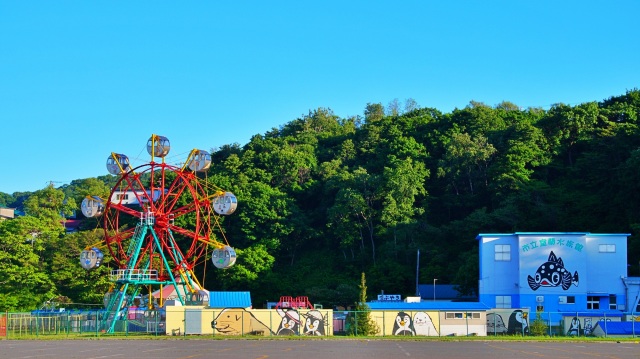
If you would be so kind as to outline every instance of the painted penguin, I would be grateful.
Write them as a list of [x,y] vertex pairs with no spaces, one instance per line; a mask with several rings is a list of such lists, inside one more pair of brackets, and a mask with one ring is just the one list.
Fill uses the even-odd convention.
[[414,336],[415,332],[413,325],[412,320],[410,315],[404,312],[400,312],[396,315],[393,331],[393,335]]
[[413,324],[415,331],[415,335],[434,336],[439,336],[438,332],[430,316],[425,312],[419,312],[414,315]]
[[526,313],[521,310],[516,310],[511,313],[509,318],[508,327],[508,334],[523,334],[525,335],[529,333],[529,331]]
[[300,319],[299,314],[296,310],[291,309],[285,310],[278,308],[277,310],[278,314],[282,317],[282,320],[276,334],[279,335],[298,335],[298,327],[300,323]]
[[314,336],[325,336],[325,323],[324,319],[322,315],[319,311],[315,310],[311,310],[306,314],[304,316],[306,319],[304,327],[304,334]]
[[579,335],[580,333],[580,328],[581,324],[579,319],[576,317],[574,317],[571,321],[569,327],[568,332],[567,330],[567,335]]
[[557,258],[553,252],[551,251],[547,262],[541,265],[537,270],[534,277],[528,276],[528,283],[530,287],[534,291],[541,287],[556,287],[561,285],[563,290],[568,290],[572,284],[578,287],[578,272],[576,271],[573,276],[569,271],[565,269],[564,264],[561,258]]

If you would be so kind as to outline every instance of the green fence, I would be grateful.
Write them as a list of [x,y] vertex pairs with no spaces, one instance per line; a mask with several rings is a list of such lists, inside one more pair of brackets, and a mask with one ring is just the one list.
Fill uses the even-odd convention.
[[[45,312],[38,311],[29,313],[4,313],[0,321],[5,323],[4,334],[0,328],[0,334],[6,338],[16,338],[50,336],[94,336],[107,335],[105,323],[110,322],[104,320],[105,311],[59,312]],[[142,334],[149,335],[164,335],[164,317],[161,311],[147,311],[129,312],[126,317],[116,320],[115,327],[115,332],[120,335],[138,335]]]
[[[495,309],[495,310],[467,312],[430,311],[425,310],[404,311],[394,310],[359,312],[351,311],[334,311],[332,318],[328,313],[323,314],[324,321],[322,334],[326,336],[337,335],[365,335],[388,336],[400,335],[431,336],[449,336],[453,335],[470,336],[497,336],[506,335],[529,336],[567,336],[584,337],[593,336],[640,337],[640,313],[554,312],[530,312],[518,309]],[[106,323],[110,323],[114,318],[103,318],[105,311],[68,311],[52,312],[38,311],[27,313],[0,313],[0,338],[35,338],[51,336],[84,336],[91,337],[115,335],[125,336],[148,335],[185,335],[198,334],[187,330],[167,331],[164,311],[146,310],[134,310],[117,319],[114,328],[114,333],[107,333]],[[193,310],[186,310],[184,314],[184,328],[200,325],[204,317],[188,315]],[[241,332],[239,336],[263,335],[268,336],[280,335],[274,330],[262,331],[254,330],[250,332]],[[275,329],[283,318],[275,312],[264,324]],[[419,321],[430,315],[429,322],[433,329],[430,333],[419,329]],[[408,321],[407,330],[399,331],[394,325],[400,321]],[[298,329],[290,335],[307,335],[301,328],[305,323],[300,320]],[[221,312],[214,311],[211,318],[211,326]],[[367,320],[371,321],[374,331],[366,324]],[[222,335],[218,331],[213,330],[213,335]],[[402,313],[407,319],[399,318]]]

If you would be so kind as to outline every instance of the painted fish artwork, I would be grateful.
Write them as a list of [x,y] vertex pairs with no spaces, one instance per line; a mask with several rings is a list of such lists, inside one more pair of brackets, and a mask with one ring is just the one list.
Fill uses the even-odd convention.
[[572,284],[578,287],[579,278],[577,270],[573,275],[564,267],[563,260],[559,257],[558,257],[551,251],[547,261],[538,268],[535,274],[535,278],[528,274],[528,283],[531,289],[535,291],[541,287],[556,287],[561,286],[563,290],[568,290]]

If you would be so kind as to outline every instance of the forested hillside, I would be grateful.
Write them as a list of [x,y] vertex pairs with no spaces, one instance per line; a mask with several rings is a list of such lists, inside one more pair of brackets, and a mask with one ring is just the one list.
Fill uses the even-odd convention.
[[[205,179],[235,193],[239,201],[238,211],[223,222],[230,243],[239,251],[237,265],[225,271],[207,267],[204,286],[210,290],[250,290],[256,308],[283,295],[304,295],[326,306],[354,303],[361,272],[365,272],[370,296],[381,292],[408,295],[415,294],[416,256],[420,249],[420,283],[429,283],[436,277],[441,284],[457,284],[465,294],[477,291],[478,259],[477,233],[526,231],[629,232],[629,275],[640,275],[640,90],[632,90],[621,96],[573,106],[557,104],[548,109],[526,108],[505,101],[493,107],[472,101],[466,108],[445,113],[407,101],[404,112],[395,101],[385,108],[382,104],[367,104],[362,117],[341,118],[323,107],[250,140],[246,145],[228,144],[212,150],[213,163]],[[77,264],[81,248],[100,239],[96,219],[86,219],[80,232],[66,235],[56,216],[62,206],[73,207],[89,194],[108,195],[113,176],[75,180],[69,185],[28,193],[0,194],[0,204],[25,209],[26,217],[0,222],[0,292],[9,294],[0,299],[0,310],[29,309],[54,296],[63,296],[76,303],[99,303],[108,288],[107,266],[87,273]],[[218,142],[212,133],[211,144]]]

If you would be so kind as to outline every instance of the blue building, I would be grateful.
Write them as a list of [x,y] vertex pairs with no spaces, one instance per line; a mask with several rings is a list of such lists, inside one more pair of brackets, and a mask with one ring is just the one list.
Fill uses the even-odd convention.
[[585,315],[619,317],[624,313],[640,312],[640,278],[631,278],[627,276],[627,239],[630,234],[623,233],[605,234],[596,234],[585,232],[518,232],[510,234],[478,234],[480,263],[479,280],[479,301],[491,308],[530,308],[531,312],[557,313],[556,316]]

